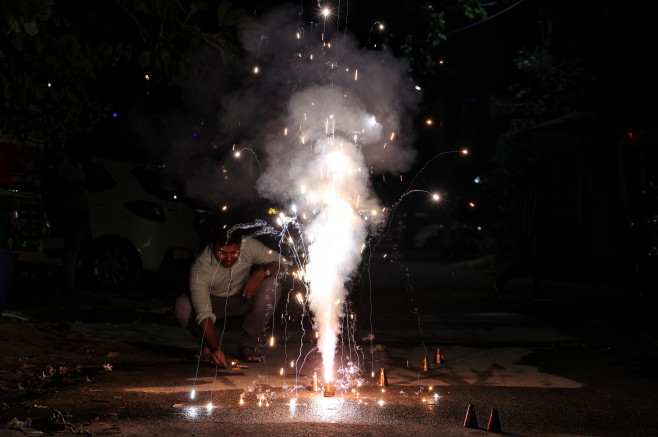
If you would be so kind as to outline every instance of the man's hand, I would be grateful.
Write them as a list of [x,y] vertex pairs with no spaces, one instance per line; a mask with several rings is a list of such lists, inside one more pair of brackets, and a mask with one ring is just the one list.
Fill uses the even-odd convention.
[[244,286],[243,291],[243,297],[250,299],[257,294],[262,283],[265,277],[265,273],[263,269],[258,268],[253,272],[247,280]]
[[226,367],[226,360],[224,352],[220,348],[217,339],[214,326],[210,318],[206,318],[201,321],[200,326],[203,332],[204,341],[203,352],[210,355],[210,361],[214,364]]
[[227,366],[226,359],[224,352],[220,349],[216,349],[218,350],[213,351],[210,358],[212,363],[220,366],[225,367]]

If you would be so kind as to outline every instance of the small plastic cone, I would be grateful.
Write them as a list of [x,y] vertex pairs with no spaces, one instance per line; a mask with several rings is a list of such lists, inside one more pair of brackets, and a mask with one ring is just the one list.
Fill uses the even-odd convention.
[[499,417],[498,413],[496,409],[492,409],[490,415],[487,427],[487,431],[489,432],[498,433],[502,433]]
[[380,372],[378,383],[378,386],[383,387],[384,387],[388,386],[387,377],[384,369],[382,368]]
[[333,397],[335,394],[333,385],[333,381],[330,380],[326,382],[324,393],[324,397]]
[[422,371],[427,371],[431,370],[429,368],[428,361],[426,357],[424,357],[423,362]]
[[444,362],[443,357],[444,356],[440,353],[440,349],[438,348],[437,347],[435,359],[435,364],[440,364]]
[[466,416],[464,422],[464,427],[471,428],[478,428],[477,420],[475,410],[473,405],[469,405],[467,411]]
[[311,391],[316,392],[318,391],[318,381],[317,372],[314,372],[312,379],[311,386]]

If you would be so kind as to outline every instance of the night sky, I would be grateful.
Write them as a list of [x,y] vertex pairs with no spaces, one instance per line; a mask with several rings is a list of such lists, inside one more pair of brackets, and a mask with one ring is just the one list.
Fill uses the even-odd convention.
[[[550,108],[532,122],[539,124],[575,113],[587,115],[612,131],[608,137],[634,134],[649,143],[657,111],[651,103],[657,94],[651,67],[656,61],[656,40],[651,33],[650,18],[655,15],[656,4],[646,1],[627,2],[607,1],[566,2],[533,0],[484,2],[488,17],[482,20],[467,18],[456,0],[435,3],[435,10],[445,11],[445,40],[431,50],[431,61],[437,69],[428,73],[410,68],[409,81],[423,90],[409,133],[418,156],[412,166],[404,172],[373,173],[372,184],[386,205],[391,205],[409,187],[405,184],[422,170],[415,185],[445,195],[446,201],[438,211],[441,220],[457,216],[462,221],[491,223],[499,218],[499,206],[491,193],[505,191],[509,174],[519,170],[501,159],[498,142],[510,129],[519,115],[512,112],[519,96],[519,84],[546,94],[537,98],[535,105]],[[191,188],[187,175],[200,172],[201,166],[213,162],[231,167],[234,172],[254,172],[229,160],[233,145],[248,137],[248,132],[227,129],[222,120],[230,113],[225,97],[247,89],[266,86],[267,73],[257,77],[249,72],[256,60],[251,52],[227,64],[202,49],[185,55],[199,71],[179,84],[165,84],[144,79],[148,72],[120,57],[98,73],[88,90],[104,104],[104,120],[89,133],[68,137],[64,142],[86,144],[91,153],[118,158],[169,164],[176,171],[179,185],[186,188],[192,201],[207,202],[198,192],[204,184]],[[323,23],[317,1],[289,5],[288,11],[310,39],[319,39],[320,27],[339,45],[344,35],[353,35],[363,53],[390,50],[400,59],[404,38],[415,37],[416,49],[431,31],[421,5],[410,6],[398,1],[353,1],[327,5],[335,15]],[[103,41],[117,45],[139,41],[137,29],[120,9],[103,10],[102,18],[94,7],[80,3],[80,11],[90,19],[79,27],[97,43]],[[550,83],[543,77],[528,78],[519,71],[515,62],[522,49],[531,52],[539,47],[545,47],[554,77]],[[279,47],[276,34],[258,48],[259,61],[262,65],[292,56]],[[655,182],[655,171],[642,162],[642,179],[632,187],[632,191]],[[466,148],[470,151],[469,160],[434,158],[437,154]],[[266,17],[271,5],[255,3],[245,7],[253,17]],[[411,209],[427,207],[411,198],[404,206]],[[622,192],[618,210],[630,207]],[[560,82],[560,77],[577,77],[579,83]],[[471,201],[483,206],[477,212],[467,207]],[[272,106],[270,112],[283,111],[283,106]],[[226,186],[224,195],[236,186]],[[540,186],[543,181],[527,180]],[[653,156],[649,150],[643,156]],[[627,169],[629,175],[638,173]]]

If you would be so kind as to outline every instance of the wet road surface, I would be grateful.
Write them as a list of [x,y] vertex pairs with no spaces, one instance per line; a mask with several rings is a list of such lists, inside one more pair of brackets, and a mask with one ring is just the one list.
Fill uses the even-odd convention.
[[[491,409],[497,410],[505,435],[658,435],[657,382],[655,372],[658,354],[653,330],[633,324],[623,289],[605,284],[580,284],[545,281],[544,296],[534,296],[523,277],[512,283],[502,302],[489,288],[487,272],[475,268],[432,261],[381,260],[372,263],[369,278],[352,298],[354,317],[335,359],[336,376],[342,378],[333,397],[309,390],[314,371],[322,375],[321,359],[293,303],[282,307],[289,317],[278,319],[272,332],[277,341],[263,362],[221,369],[193,359],[199,345],[188,333],[175,325],[170,314],[159,306],[157,296],[134,294],[117,300],[104,297],[63,307],[69,314],[29,303],[29,298],[15,299],[6,312],[32,320],[27,322],[3,316],[3,328],[21,330],[31,341],[47,340],[39,353],[7,334],[2,347],[15,343],[13,374],[32,375],[21,390],[11,386],[13,379],[7,379],[0,418],[4,421],[31,418],[39,428],[97,435],[283,435],[334,436],[480,435],[485,432]],[[478,429],[463,427],[468,405],[475,407]],[[234,330],[225,334],[226,353],[231,354]],[[386,372],[388,387],[376,385],[382,368]],[[434,363],[437,348],[445,359],[441,364]],[[429,370],[423,370],[423,358],[427,358]]]

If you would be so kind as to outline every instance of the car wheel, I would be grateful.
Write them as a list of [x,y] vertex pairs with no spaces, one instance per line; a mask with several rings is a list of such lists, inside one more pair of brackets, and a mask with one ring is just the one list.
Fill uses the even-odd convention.
[[93,250],[90,260],[90,273],[93,280],[97,285],[104,289],[116,291],[123,290],[123,291],[132,289],[137,283],[142,274],[141,262],[135,250],[127,244],[120,242],[106,242],[96,246]]

